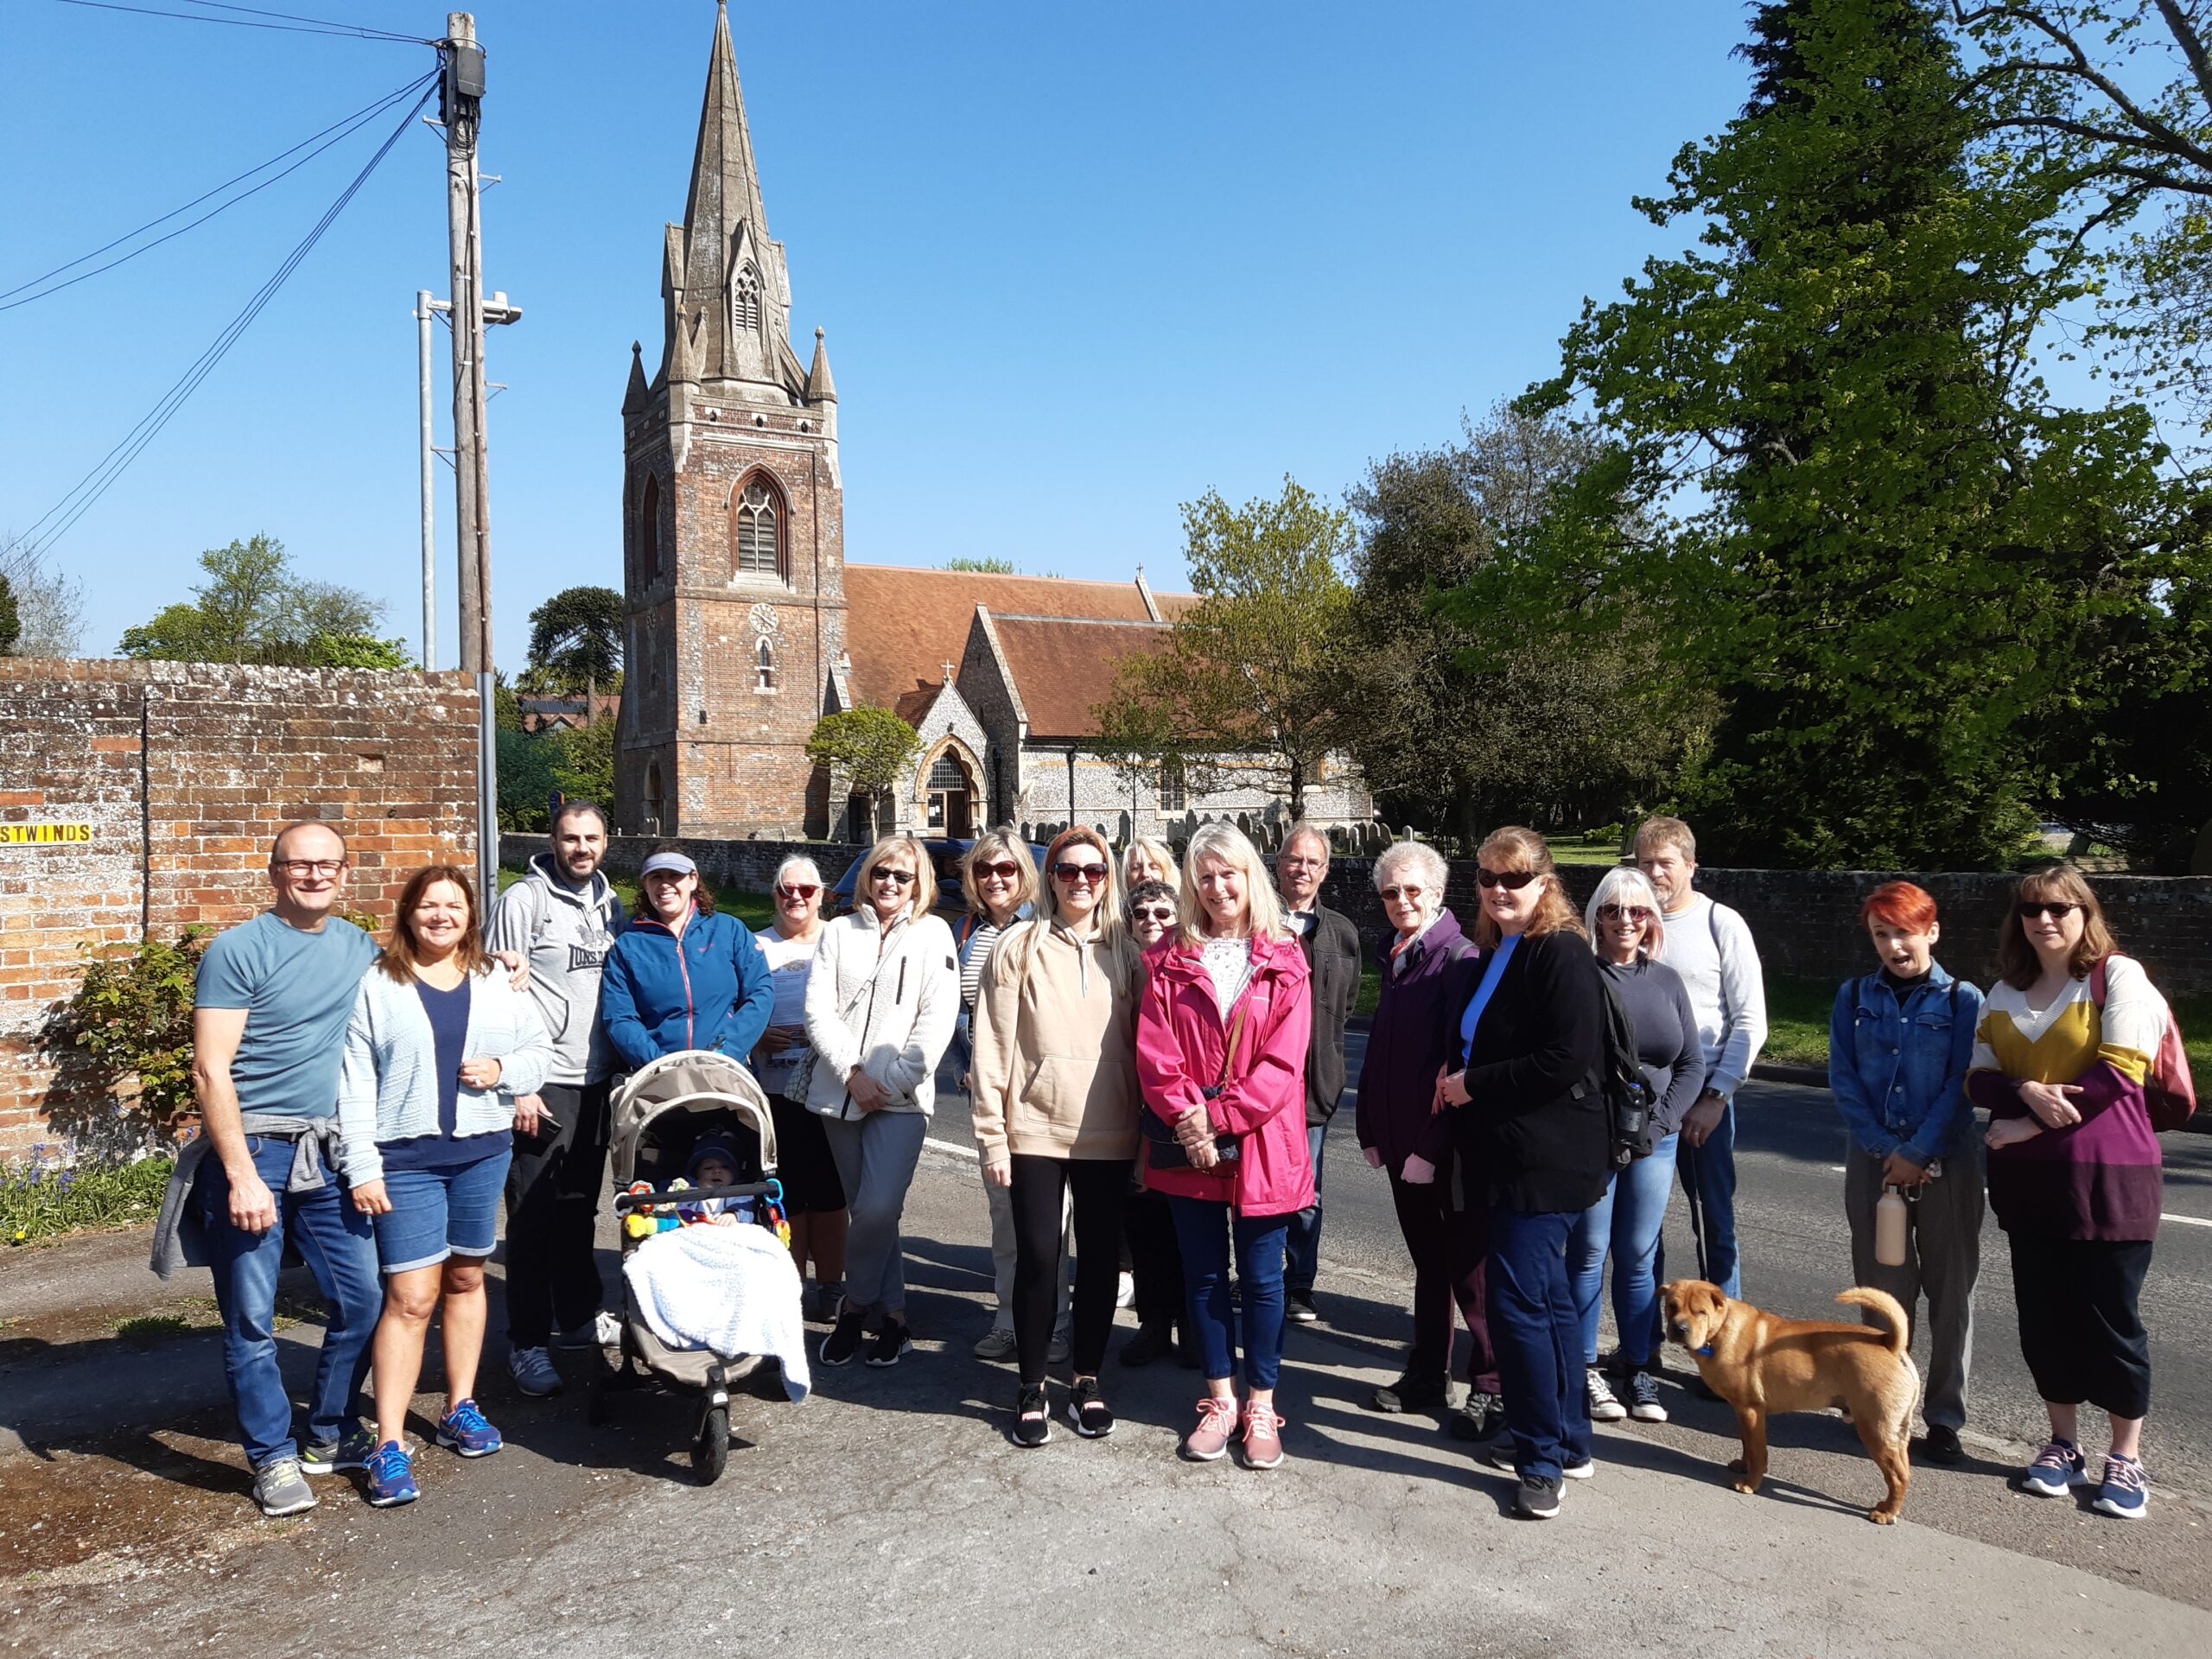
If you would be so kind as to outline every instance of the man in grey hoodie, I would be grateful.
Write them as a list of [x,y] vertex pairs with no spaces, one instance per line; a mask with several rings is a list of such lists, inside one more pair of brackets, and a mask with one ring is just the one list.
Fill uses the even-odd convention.
[[597,804],[581,799],[565,802],[551,828],[550,850],[532,857],[529,872],[501,894],[488,926],[487,949],[522,951],[531,965],[530,992],[558,1053],[541,1092],[535,1128],[522,1128],[530,1105],[521,1104],[505,1195],[508,1213],[506,1300],[511,1372],[518,1389],[529,1395],[550,1395],[563,1385],[549,1351],[556,1328],[563,1348],[587,1348],[619,1340],[619,1322],[603,1310],[604,1291],[594,1252],[594,1228],[610,1135],[609,1084],[616,1066],[598,1014],[601,965],[624,922],[619,898],[599,868],[607,850],[607,823]]

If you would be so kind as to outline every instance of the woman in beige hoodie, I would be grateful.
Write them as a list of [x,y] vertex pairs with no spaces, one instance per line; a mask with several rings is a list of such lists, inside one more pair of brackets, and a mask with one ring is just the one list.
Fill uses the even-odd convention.
[[1143,969],[1135,944],[1122,927],[1111,853],[1096,832],[1079,825],[1064,832],[1047,849],[1045,887],[1035,917],[1003,934],[988,961],[975,1010],[972,1116],[986,1180],[1010,1190],[1018,1249],[1012,1300],[1020,1383],[1014,1437],[1019,1446],[1037,1446],[1049,1439],[1049,1409],[1045,1385],[1060,1252],[1064,1193],[1071,1200],[1077,1262],[1073,1302],[1072,1383],[1066,1409],[1079,1434],[1090,1439],[1109,1434],[1115,1423],[1096,1382],[1115,1313],[1123,1206],[1138,1137],[1134,1026]]

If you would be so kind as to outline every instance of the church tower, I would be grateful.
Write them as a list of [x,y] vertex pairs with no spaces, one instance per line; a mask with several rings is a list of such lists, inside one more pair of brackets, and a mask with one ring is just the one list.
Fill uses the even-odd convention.
[[719,4],[683,222],[667,226],[662,257],[665,335],[659,365],[649,381],[635,343],[622,412],[626,461],[623,499],[626,671],[616,747],[618,824],[628,832],[714,836],[792,836],[826,830],[826,806],[803,747],[821,713],[845,634],[842,503],[835,397],[822,330],[815,329],[810,365],[802,368],[791,341],[791,296],[783,245],[769,237],[724,2]]

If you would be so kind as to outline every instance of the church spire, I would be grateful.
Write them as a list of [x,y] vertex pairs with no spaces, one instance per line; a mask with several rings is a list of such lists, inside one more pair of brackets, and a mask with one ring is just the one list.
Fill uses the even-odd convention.
[[809,404],[835,403],[836,396],[827,355],[823,328],[817,327],[815,331],[816,343],[812,363],[806,379],[804,399]]
[[789,285],[781,245],[770,239],[724,2],[718,8],[681,238],[681,303],[670,320],[700,381],[750,382],[753,390],[733,389],[736,395],[788,403],[804,394],[804,378],[789,343]]

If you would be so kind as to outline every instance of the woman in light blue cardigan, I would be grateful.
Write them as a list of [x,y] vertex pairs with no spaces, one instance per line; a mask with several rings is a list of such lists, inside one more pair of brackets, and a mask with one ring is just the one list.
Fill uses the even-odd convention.
[[436,1442],[469,1458],[497,1452],[503,1442],[473,1401],[486,1316],[482,1268],[495,1243],[498,1206],[511,1154],[516,1098],[541,1086],[555,1051],[533,1004],[484,954],[475,896],[466,874],[448,865],[418,870],[403,890],[383,956],[364,977],[346,1033],[338,1106],[345,1172],[357,1208],[372,1218],[387,1291],[373,1345],[377,1423],[373,1439],[342,1446],[334,1467],[367,1469],[370,1502],[378,1507],[410,1501],[416,1494],[404,1433],[431,1314],[442,1309],[448,1408],[435,1427]]

